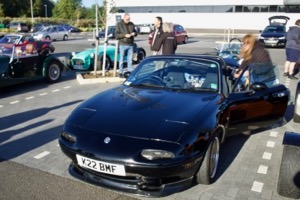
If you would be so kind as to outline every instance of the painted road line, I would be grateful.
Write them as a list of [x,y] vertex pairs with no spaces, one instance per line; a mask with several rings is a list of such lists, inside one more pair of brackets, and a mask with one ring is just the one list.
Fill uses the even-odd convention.
[[34,96],[29,96],[31,97],[27,97],[24,99],[29,100],[35,98]]
[[20,102],[19,100],[15,101],[10,102],[10,104],[16,104]]
[[275,146],[275,142],[271,141],[267,141],[267,145],[265,146],[272,148],[276,147]]
[[64,89],[68,89],[72,87],[71,86],[68,86],[64,87]]
[[45,151],[33,157],[36,159],[39,159],[44,157],[48,155],[49,154],[51,153],[47,151]]
[[38,95],[43,96],[44,96],[48,94],[49,93],[42,93]]
[[264,185],[265,184],[260,182],[254,181],[251,189],[253,191],[261,193],[262,191],[262,189]]
[[273,153],[265,152],[264,151],[262,158],[267,160],[271,160],[272,154]]
[[272,131],[271,130],[270,136],[273,137],[277,137],[278,136],[278,132]]
[[0,108],[3,108],[5,106],[1,105],[0,104]]
[[52,91],[53,93],[61,91],[59,90],[61,89],[56,89]]
[[262,174],[267,174],[268,168],[268,166],[260,165],[258,169],[257,173]]

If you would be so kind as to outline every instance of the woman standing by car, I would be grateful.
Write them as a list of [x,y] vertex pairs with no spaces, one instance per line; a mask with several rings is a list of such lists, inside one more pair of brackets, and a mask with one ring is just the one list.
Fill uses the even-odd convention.
[[153,46],[152,48],[154,51],[158,51],[162,50],[162,55],[176,54],[175,53],[175,52],[177,48],[177,43],[175,35],[173,31],[173,24],[169,22],[164,22],[162,28],[164,33],[161,36]]

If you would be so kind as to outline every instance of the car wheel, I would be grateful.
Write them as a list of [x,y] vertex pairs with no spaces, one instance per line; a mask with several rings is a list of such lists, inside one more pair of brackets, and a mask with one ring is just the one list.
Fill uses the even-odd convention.
[[220,145],[219,134],[216,134],[210,144],[205,154],[205,156],[201,165],[196,175],[196,183],[199,184],[205,184],[207,185],[212,183],[215,177],[217,170],[219,158]]
[[56,61],[51,61],[48,65],[46,69],[46,79],[48,82],[52,82],[52,83],[56,82],[60,79],[61,75],[61,68],[60,64]]
[[188,41],[188,37],[186,35],[183,42],[185,45]]
[[50,36],[46,36],[45,39],[46,40],[51,40]]
[[138,49],[137,56],[136,64],[137,62],[137,64],[140,63],[144,58],[145,60],[146,54],[146,52],[142,49]]
[[68,40],[68,36],[66,35],[64,35],[63,40],[66,41]]
[[295,95],[294,111],[294,115],[293,118],[294,122],[299,123],[300,123],[300,82],[298,82],[298,83]]
[[300,197],[300,161],[299,156],[300,158],[300,152],[299,147],[285,145],[283,151],[280,169],[279,172],[278,184],[277,188],[278,194],[282,195],[283,196],[295,199],[299,199]]
[[[111,66],[112,68],[112,63],[111,59],[107,56],[106,57],[105,65],[105,69],[106,71],[110,70]],[[99,69],[102,69],[103,61],[103,56],[101,56],[100,59],[100,64]]]

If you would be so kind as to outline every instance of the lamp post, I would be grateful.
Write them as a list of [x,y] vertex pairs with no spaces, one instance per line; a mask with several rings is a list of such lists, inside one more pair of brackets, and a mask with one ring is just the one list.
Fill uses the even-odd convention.
[[45,16],[47,19],[47,6],[48,5],[44,4],[45,8]]
[[33,7],[32,0],[30,0],[31,12],[31,20],[32,26],[34,21],[33,16]]

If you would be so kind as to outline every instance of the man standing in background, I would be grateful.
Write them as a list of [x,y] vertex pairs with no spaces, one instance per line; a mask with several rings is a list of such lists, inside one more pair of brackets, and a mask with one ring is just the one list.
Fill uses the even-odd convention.
[[132,61],[133,59],[134,38],[135,37],[137,36],[134,23],[133,24],[130,20],[130,15],[127,13],[125,13],[123,19],[119,22],[117,23],[116,27],[115,36],[116,34],[116,39],[119,40],[119,49],[120,53],[119,66],[119,77],[122,78],[123,76],[124,60],[125,54],[127,51],[127,63],[128,71],[133,71]]

